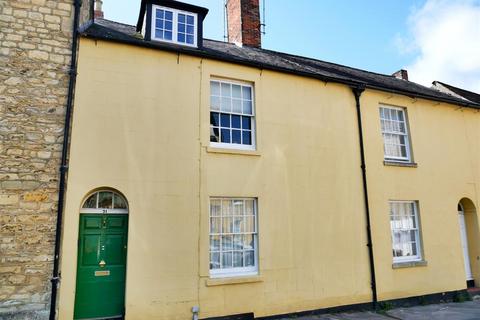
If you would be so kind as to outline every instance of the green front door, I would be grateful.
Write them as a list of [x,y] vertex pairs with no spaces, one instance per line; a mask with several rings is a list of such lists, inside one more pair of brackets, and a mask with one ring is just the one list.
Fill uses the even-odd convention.
[[77,274],[74,319],[108,318],[124,315],[125,285],[128,220],[128,214],[80,214],[80,222],[78,248]]

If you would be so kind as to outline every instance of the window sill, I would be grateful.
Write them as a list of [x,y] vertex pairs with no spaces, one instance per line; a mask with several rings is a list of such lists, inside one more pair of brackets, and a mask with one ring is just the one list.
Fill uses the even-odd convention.
[[220,148],[207,146],[206,149],[207,153],[211,153],[228,154],[238,155],[255,156],[261,156],[260,152],[257,150],[246,150],[234,149]]
[[227,285],[242,284],[253,283],[264,282],[263,277],[257,275],[255,276],[236,277],[234,278],[213,278],[207,279],[205,283],[207,287],[218,286]]
[[418,166],[418,164],[413,162],[401,162],[388,160],[384,160],[384,162],[383,162],[385,166],[405,167],[417,168]]
[[427,261],[423,260],[418,260],[420,261],[412,261],[398,262],[394,262],[392,265],[392,269],[408,268],[413,267],[417,267],[426,266],[428,265]]

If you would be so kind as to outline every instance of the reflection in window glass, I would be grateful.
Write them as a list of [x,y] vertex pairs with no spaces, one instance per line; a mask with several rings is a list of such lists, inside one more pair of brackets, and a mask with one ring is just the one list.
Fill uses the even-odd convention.
[[110,191],[100,191],[96,192],[87,198],[82,207],[82,208],[87,209],[118,209],[125,210],[128,208],[126,200],[120,195],[114,192]]
[[236,272],[241,273],[251,273],[257,271],[256,261],[257,235],[258,233],[256,223],[257,216],[256,212],[255,199],[227,199],[211,199],[210,204],[210,267],[212,274],[216,274]]
[[421,259],[420,246],[420,240],[418,222],[418,216],[416,202],[412,201],[390,201],[390,219],[392,242],[393,262],[419,260]]
[[97,197],[98,193],[96,193],[92,195],[84,202],[83,208],[97,208]]
[[114,209],[127,209],[127,205],[125,200],[124,199],[124,198],[117,194],[114,194]]

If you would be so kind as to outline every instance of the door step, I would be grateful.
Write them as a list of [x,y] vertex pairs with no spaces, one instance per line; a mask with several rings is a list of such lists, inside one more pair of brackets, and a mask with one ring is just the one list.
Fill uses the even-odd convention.
[[472,300],[480,300],[480,288],[478,287],[471,287],[473,288],[468,288],[467,291],[470,296]]

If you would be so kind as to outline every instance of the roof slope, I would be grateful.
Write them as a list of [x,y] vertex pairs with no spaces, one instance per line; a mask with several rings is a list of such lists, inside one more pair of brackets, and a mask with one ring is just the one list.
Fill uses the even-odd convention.
[[83,26],[80,31],[83,36],[92,38],[118,42],[134,45],[182,53],[255,67],[315,78],[328,82],[333,82],[345,84],[354,87],[358,86],[406,95],[411,97],[422,98],[475,108],[480,108],[480,103],[467,101],[418,84],[386,75],[366,71],[319,60],[282,53],[269,50],[249,47],[240,47],[229,43],[204,39],[202,48],[194,48],[158,42],[146,41],[137,33],[135,27],[103,19],[97,19],[92,23]]
[[435,85],[439,84],[447,89],[453,93],[463,98],[475,103],[479,103],[480,105],[480,94],[479,94],[459,88],[439,81],[434,81],[433,83],[435,87]]

